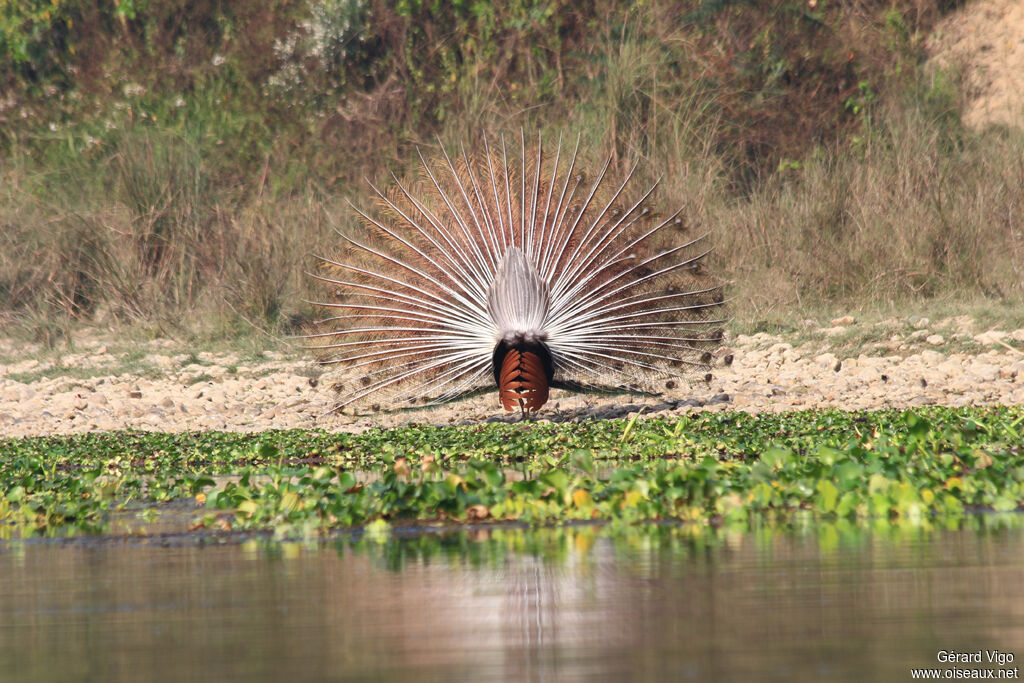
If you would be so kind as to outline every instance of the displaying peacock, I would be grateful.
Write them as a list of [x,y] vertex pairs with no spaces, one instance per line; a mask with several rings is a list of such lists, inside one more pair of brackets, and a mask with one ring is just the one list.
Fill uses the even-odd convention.
[[393,408],[422,403],[440,403],[497,387],[499,403],[507,410],[536,411],[548,401],[550,389],[655,393],[674,388],[685,371],[707,367],[722,338],[722,285],[703,272],[702,262],[708,254],[707,235],[691,235],[680,211],[660,216],[649,205],[657,183],[640,193],[632,188],[636,165],[619,181],[611,180],[609,158],[591,180],[579,167],[579,138],[569,154],[560,141],[552,154],[539,142],[528,147],[522,134],[512,156],[503,137],[494,149],[484,140],[478,150],[450,155],[443,148],[434,163],[419,155],[424,177],[412,185],[398,180],[386,192],[369,183],[378,201],[372,211],[354,208],[366,228],[360,235],[342,234],[342,252],[335,257],[318,257],[323,268],[312,276],[334,288],[332,296],[315,304],[333,310],[308,337],[324,363],[340,365],[338,410],[351,404]]

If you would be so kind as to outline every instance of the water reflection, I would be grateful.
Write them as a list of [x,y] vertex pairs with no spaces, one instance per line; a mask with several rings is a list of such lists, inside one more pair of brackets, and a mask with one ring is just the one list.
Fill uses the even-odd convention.
[[494,529],[339,539],[326,544],[274,544],[262,539],[202,545],[126,539],[0,543],[0,681],[230,679],[263,680],[600,680],[605,679],[908,680],[910,667],[935,666],[938,649],[1000,649],[1024,658],[1024,540],[1019,517],[989,515],[971,517],[955,529],[846,524],[730,532],[673,526]]

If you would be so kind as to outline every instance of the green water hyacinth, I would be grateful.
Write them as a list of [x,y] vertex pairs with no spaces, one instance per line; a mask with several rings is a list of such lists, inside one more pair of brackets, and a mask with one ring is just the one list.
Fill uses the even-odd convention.
[[111,519],[128,508],[159,516],[169,502],[195,500],[195,529],[272,531],[281,536],[308,536],[356,526],[381,531],[397,525],[479,523],[555,524],[570,521],[629,523],[656,520],[711,528],[723,524],[789,523],[797,515],[859,523],[882,519],[912,524],[946,523],[977,511],[1014,512],[1024,501],[1024,407],[991,407],[874,412],[810,411],[785,414],[705,413],[662,419],[561,424],[492,424],[464,427],[414,426],[355,435],[296,430],[245,434],[113,433],[0,441],[0,533],[9,536],[111,533]]

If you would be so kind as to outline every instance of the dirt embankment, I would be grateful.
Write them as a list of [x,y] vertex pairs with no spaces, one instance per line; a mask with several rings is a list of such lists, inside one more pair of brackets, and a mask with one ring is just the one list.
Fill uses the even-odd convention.
[[934,64],[960,72],[964,79],[967,100],[964,121],[970,128],[981,129],[993,125],[1024,126],[1024,3],[1019,0],[975,0],[944,19],[928,38],[928,50]]

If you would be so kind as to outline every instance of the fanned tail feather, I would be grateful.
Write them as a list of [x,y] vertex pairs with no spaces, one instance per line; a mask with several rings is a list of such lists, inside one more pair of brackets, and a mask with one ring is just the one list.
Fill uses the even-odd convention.
[[539,142],[531,148],[520,135],[518,159],[511,158],[504,137],[495,148],[484,141],[480,154],[445,152],[433,163],[420,155],[422,177],[412,183],[398,180],[386,191],[370,184],[377,203],[369,210],[353,207],[363,223],[361,235],[342,235],[341,254],[322,258],[315,276],[328,292],[317,304],[330,312],[306,338],[324,363],[337,367],[338,409],[354,404],[386,409],[449,400],[489,388],[499,390],[499,402],[509,409],[537,410],[547,399],[550,386],[657,393],[686,373],[710,365],[710,350],[721,343],[723,286],[705,273],[702,264],[709,252],[706,235],[691,236],[681,211],[658,217],[650,203],[657,184],[635,191],[635,164],[618,182],[611,179],[609,159],[589,182],[580,170],[579,139],[569,152],[560,142],[552,155]]

